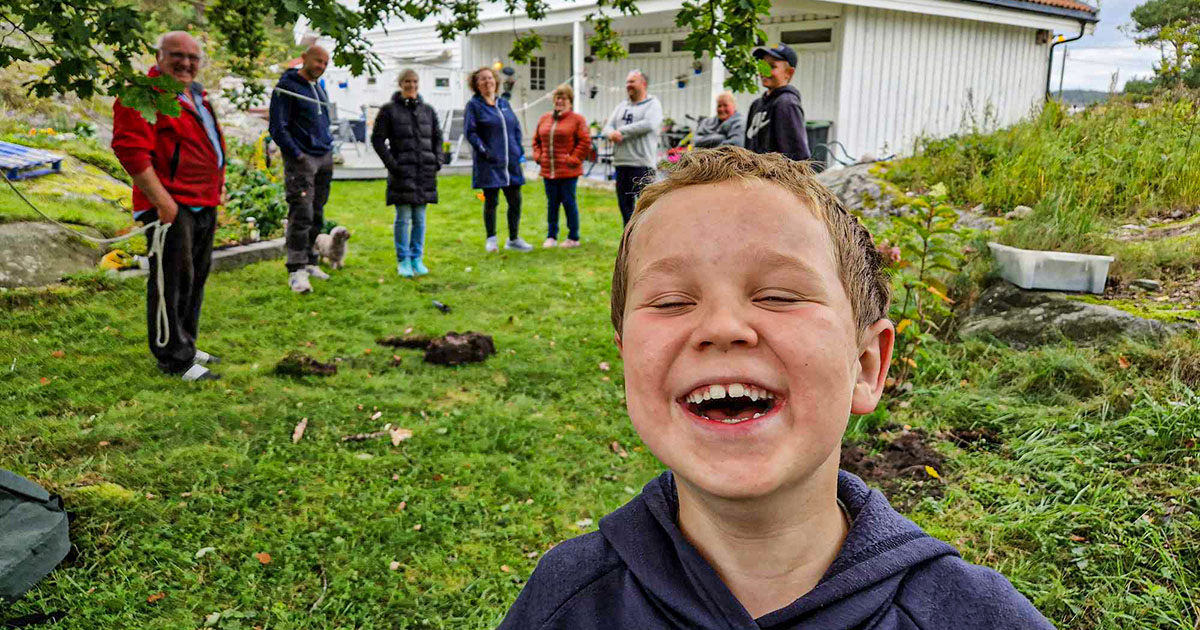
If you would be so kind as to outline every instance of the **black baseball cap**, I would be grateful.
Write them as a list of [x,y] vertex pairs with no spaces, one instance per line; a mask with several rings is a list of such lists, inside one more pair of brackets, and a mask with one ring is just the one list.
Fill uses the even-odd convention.
[[758,47],[753,50],[753,56],[757,59],[762,59],[767,56],[786,61],[792,68],[796,68],[798,61],[798,57],[796,52],[784,43],[778,43],[772,47]]

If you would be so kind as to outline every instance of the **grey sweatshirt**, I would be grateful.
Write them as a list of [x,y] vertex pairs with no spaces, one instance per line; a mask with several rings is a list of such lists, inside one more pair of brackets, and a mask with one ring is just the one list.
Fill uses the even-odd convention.
[[734,112],[726,121],[721,121],[715,116],[704,119],[697,127],[693,142],[697,148],[712,148],[724,145],[744,146],[745,134],[745,116],[740,112]]
[[624,101],[617,106],[601,133],[605,135],[614,130],[619,131],[623,137],[622,142],[614,144],[613,166],[656,167],[658,155],[658,139],[663,117],[661,102],[656,97],[648,95],[645,99],[637,103]]

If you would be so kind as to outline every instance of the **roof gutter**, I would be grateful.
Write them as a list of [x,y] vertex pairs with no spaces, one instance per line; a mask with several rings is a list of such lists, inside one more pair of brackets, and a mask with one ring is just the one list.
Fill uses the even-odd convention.
[[965,0],[973,3],[991,6],[1025,11],[1074,19],[1090,23],[1097,23],[1099,19],[1095,12],[1037,4],[1028,0]]
[[1080,31],[1078,35],[1070,39],[1065,39],[1060,35],[1057,41],[1052,44],[1050,48],[1050,53],[1048,56],[1045,98],[1047,102],[1051,100],[1051,86],[1053,63],[1053,58],[1054,48],[1060,45],[1081,39],[1085,32],[1087,23],[1083,20],[1080,20]]

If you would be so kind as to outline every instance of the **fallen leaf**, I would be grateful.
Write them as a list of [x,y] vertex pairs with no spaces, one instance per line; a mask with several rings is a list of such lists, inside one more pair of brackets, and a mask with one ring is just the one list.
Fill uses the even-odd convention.
[[398,474],[393,474],[392,476],[392,480],[395,481],[399,481],[400,477]]
[[365,348],[363,351],[364,354],[371,354],[372,350],[371,348]]
[[1130,368],[1132,364],[1127,358],[1122,355],[1118,356],[1118,364],[1121,369],[1126,369]]
[[903,357],[902,361],[907,364],[914,369],[917,368],[917,364],[913,359],[908,357]]
[[610,366],[607,362],[601,361],[599,364],[599,369],[602,371],[606,371],[610,370]]
[[57,350],[53,352],[52,351],[51,356],[55,358],[61,358],[65,356],[65,352],[62,350]]
[[397,427],[389,429],[389,432],[393,446],[397,446],[402,442],[409,439],[413,436],[413,430]]
[[610,445],[610,449],[614,453],[621,458],[628,458],[628,453],[617,441],[613,441]]
[[270,554],[266,552],[259,552],[254,554],[254,556],[262,565],[266,565],[271,563],[272,559]]
[[594,521],[590,518],[586,518],[578,520],[575,524],[578,529],[584,529],[591,526]]
[[536,558],[539,554],[540,553],[536,551],[532,551],[528,553],[527,552],[526,557],[532,559],[532,558]]
[[147,597],[147,603],[155,603],[165,598],[166,596],[165,592],[159,592],[151,595]]
[[439,473],[435,473],[432,477],[432,481],[438,482],[442,481],[445,477],[443,475]]
[[926,288],[930,293],[938,297],[948,304],[955,304],[955,301],[947,296],[941,291],[935,287],[930,286]]
[[373,458],[373,455],[369,453],[360,453],[356,455],[356,458],[360,460],[369,460]]
[[371,417],[370,419],[373,421],[377,420],[384,414],[380,411],[376,411]]
[[1087,539],[1084,537],[1077,535],[1072,535],[1069,537],[1071,541],[1076,542],[1085,542]]
[[292,441],[294,445],[299,442],[303,436],[308,424],[308,420],[305,416],[295,427],[292,436]]
[[389,569],[392,571],[397,571],[401,566],[401,564],[397,561],[392,560],[389,565]]
[[511,570],[509,566],[507,565],[501,565],[500,570],[505,573],[509,573]]
[[940,479],[939,473],[931,466],[926,465],[924,468],[926,473],[931,477],[936,479]]
[[46,377],[41,377],[39,381],[41,385],[45,385],[49,383],[50,379]]
[[411,327],[409,327],[404,330],[404,334],[410,334],[413,330],[413,328]]
[[216,547],[204,547],[197,551],[195,555],[195,559],[200,559],[207,555],[216,551]]
[[97,446],[104,447],[109,446],[111,442],[107,441],[100,441]]
[[396,511],[402,511],[406,509],[406,501],[401,501],[398,505],[396,509],[398,510]]
[[422,525],[420,524],[415,524],[412,529],[415,531],[419,531],[422,529]]

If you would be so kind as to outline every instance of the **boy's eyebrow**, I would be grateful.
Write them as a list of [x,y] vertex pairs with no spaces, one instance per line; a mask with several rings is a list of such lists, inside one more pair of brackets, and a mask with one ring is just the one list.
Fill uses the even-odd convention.
[[[758,265],[771,269],[782,269],[795,271],[803,275],[816,279],[820,279],[821,275],[812,265],[797,257],[773,250],[754,249],[750,255]],[[632,278],[631,287],[646,278],[658,275],[676,275],[686,271],[695,265],[688,258],[680,256],[671,256],[657,259],[647,265]]]

